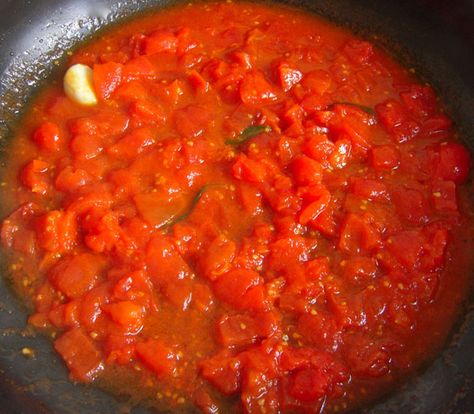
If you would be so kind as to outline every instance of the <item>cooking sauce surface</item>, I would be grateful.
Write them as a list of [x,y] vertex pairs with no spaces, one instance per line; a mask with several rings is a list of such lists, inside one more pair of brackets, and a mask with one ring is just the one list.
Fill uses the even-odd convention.
[[195,409],[207,413],[298,413],[341,412],[362,405],[388,390],[435,355],[443,345],[466,295],[472,253],[472,226],[466,184],[470,162],[469,152],[458,141],[451,121],[443,112],[433,90],[373,45],[314,16],[278,6],[228,2],[189,4],[155,13],[121,25],[73,53],[63,71],[77,63],[90,67],[97,104],[81,105],[65,93],[62,77],[50,83],[32,103],[11,145],[0,194],[8,215],[2,222],[1,239],[10,256],[13,283],[33,307],[28,323],[50,334],[74,381],[97,382],[119,394],[133,395],[134,401],[178,411]]

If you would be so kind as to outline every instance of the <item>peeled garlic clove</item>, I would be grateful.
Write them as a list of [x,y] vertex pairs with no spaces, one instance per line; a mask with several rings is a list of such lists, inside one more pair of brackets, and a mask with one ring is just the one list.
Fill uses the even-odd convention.
[[64,77],[64,90],[67,96],[76,103],[83,105],[96,105],[98,101],[93,86],[93,72],[91,68],[82,64],[75,64],[68,69]]

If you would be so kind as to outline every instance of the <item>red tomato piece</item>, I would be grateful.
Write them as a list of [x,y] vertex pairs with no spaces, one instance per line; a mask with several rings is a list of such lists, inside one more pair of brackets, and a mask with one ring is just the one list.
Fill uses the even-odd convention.
[[63,140],[61,132],[57,124],[48,121],[41,124],[35,131],[33,135],[33,139],[40,149],[45,151],[52,152],[58,151],[61,147]]
[[371,149],[370,158],[371,163],[373,167],[377,170],[391,170],[396,168],[399,164],[399,154],[397,149],[393,146],[389,145],[375,147]]
[[392,99],[390,99],[380,104],[376,105],[375,109],[377,114],[377,118],[398,143],[402,143],[410,140],[416,136],[419,132],[420,128],[417,122],[411,120],[407,111],[400,102]]
[[303,368],[294,372],[290,379],[289,392],[291,396],[298,400],[306,402],[314,401],[325,395],[329,385],[328,382],[328,378],[320,369],[309,367],[307,368]]
[[21,174],[21,178],[22,184],[29,188],[33,193],[44,194],[48,191],[49,185],[49,179],[47,175],[48,170],[50,166],[47,162],[40,160],[32,160],[22,169]]
[[[263,296],[259,297],[258,293],[263,292],[261,284],[262,284],[263,280],[259,274],[251,270],[243,269],[234,269],[220,276],[214,283],[214,292],[219,299],[224,301],[237,309],[241,309],[260,310],[266,308],[265,299]],[[254,299],[255,296],[260,301],[252,303],[249,299]]]
[[109,364],[114,363],[121,365],[126,365],[130,363],[131,359],[135,357],[135,350],[136,336],[130,336],[116,335],[112,334],[107,336],[104,343],[104,351],[107,356],[106,362]]
[[174,125],[178,133],[185,138],[190,138],[201,135],[208,127],[212,120],[211,114],[202,106],[194,105],[190,105],[182,109],[175,111],[173,115]]
[[124,65],[123,72],[123,79],[128,81],[136,79],[144,78],[153,77],[156,73],[154,66],[146,56],[139,56],[129,61]]
[[423,236],[417,231],[412,231],[408,230],[392,236],[387,240],[387,246],[389,250],[401,264],[411,271],[417,263],[419,258],[422,253],[425,241]]
[[448,134],[453,124],[452,120],[443,114],[438,114],[430,117],[430,118],[423,122],[422,129],[421,133],[426,136],[433,137],[437,139],[443,139],[448,137]]
[[297,185],[311,185],[320,183],[322,178],[322,167],[320,163],[306,156],[303,155],[298,157],[293,161],[291,165],[291,169],[292,173]]
[[152,339],[145,340],[147,341],[137,343],[136,348],[136,354],[143,364],[158,376],[172,376],[177,367],[177,358],[174,352],[160,341]]
[[263,211],[262,198],[262,193],[257,189],[251,185],[242,182],[238,187],[239,197],[241,202],[248,214],[252,215],[257,215]]
[[294,86],[299,83],[303,76],[303,75],[297,68],[293,67],[287,62],[280,62],[275,69],[276,77],[279,83],[285,92],[288,92]]
[[76,216],[72,213],[59,210],[53,210],[38,218],[36,225],[36,233],[39,246],[44,249],[51,252],[64,252],[70,250],[76,245],[77,231],[77,227]]
[[93,179],[88,172],[82,169],[76,168],[71,167],[73,166],[68,166],[61,170],[56,178],[55,182],[55,186],[57,190],[64,192],[74,192],[79,188],[89,183]]
[[380,201],[389,201],[389,195],[387,187],[382,181],[369,179],[353,178],[352,181],[352,192],[356,195],[364,198],[364,199]]
[[435,177],[441,180],[453,181],[456,183],[462,183],[466,181],[469,174],[471,160],[471,156],[468,150],[463,145],[456,143],[447,143],[439,145],[438,154],[438,158],[435,165],[433,167]]
[[259,162],[247,157],[245,154],[240,154],[237,159],[232,168],[233,174],[235,178],[241,180],[246,181],[252,183],[257,183],[264,182],[267,176],[267,172],[265,166],[260,163]]
[[246,74],[240,85],[240,96],[243,103],[250,107],[256,107],[269,104],[277,100],[277,95],[272,86],[261,72],[257,71],[253,71]]
[[168,30],[160,30],[153,33],[144,39],[144,51],[145,55],[150,55],[163,52],[174,53],[176,52],[178,45],[178,39],[174,33]]
[[352,213],[347,215],[343,223],[339,243],[339,248],[344,251],[351,254],[357,254],[363,251],[370,251],[378,247],[381,241],[379,233],[374,226],[366,222],[360,217]]
[[311,201],[301,212],[299,219],[299,224],[306,225],[312,221],[316,220],[324,211],[328,206],[331,201],[331,196],[329,191],[323,186],[318,186],[317,197],[316,201]]
[[334,149],[329,157],[329,161],[332,167],[338,169],[344,168],[347,164],[351,155],[352,149],[352,145],[350,140],[344,139],[340,139],[334,142]]
[[256,342],[258,338],[262,337],[262,334],[259,329],[258,322],[255,318],[247,315],[234,315],[230,316],[225,316],[218,321],[217,327],[218,339],[221,344],[227,347],[232,346],[240,346],[249,345]]
[[344,53],[349,57],[349,59],[355,63],[361,64],[368,63],[370,59],[374,53],[372,45],[368,42],[354,39],[355,40],[349,40],[345,45],[343,49]]
[[120,159],[132,159],[149,147],[156,143],[156,133],[151,129],[147,127],[141,127],[128,133],[116,143],[107,149],[108,154]]
[[55,327],[64,329],[66,328],[71,329],[79,326],[79,305],[77,300],[73,300],[65,304],[60,305],[52,309],[48,313],[48,319]]
[[457,205],[456,184],[451,181],[435,181],[432,186],[432,202],[434,206],[437,210],[446,211],[457,211],[458,207]]
[[305,341],[310,343],[316,346],[320,349],[330,352],[336,351],[342,338],[335,318],[328,314],[320,312],[316,315],[305,313],[298,318],[298,332],[303,336]]
[[163,294],[169,301],[172,304],[180,311],[186,311],[191,303],[193,296],[193,282],[188,279],[180,279],[173,282],[164,285],[163,290]]
[[93,70],[93,79],[94,89],[96,93],[100,99],[105,100],[109,99],[122,82],[123,65],[119,63],[109,62],[110,63],[98,64],[94,65]]
[[408,91],[399,93],[402,101],[410,113],[418,118],[422,118],[427,117],[433,114],[435,110],[436,106],[436,97],[434,92],[432,88],[428,86],[415,85],[411,85]]
[[75,135],[70,143],[70,147],[71,151],[77,159],[84,159],[86,160],[94,158],[100,154],[104,149],[104,143],[102,138],[98,136],[94,135]]
[[35,234],[31,227],[33,221],[39,213],[38,207],[33,203],[27,203],[22,205],[7,217],[7,218],[3,220],[0,233],[2,244],[7,247],[26,254],[33,254],[37,247]]
[[290,267],[290,269],[301,262],[307,261],[309,254],[309,249],[306,243],[306,238],[299,236],[294,235],[285,238],[281,238],[270,244],[270,254],[268,257],[267,262],[269,267],[276,271],[280,271]]
[[192,296],[193,294],[193,298],[192,305],[200,312],[205,312],[209,311],[212,307],[215,301],[214,297],[211,290],[207,284],[201,283],[195,283],[194,286]]
[[319,69],[304,75],[302,82],[301,82],[303,86],[313,93],[321,95],[328,91],[331,86],[332,82],[330,74],[324,70]]
[[389,372],[390,356],[384,349],[374,341],[362,335],[355,335],[347,344],[346,358],[353,373],[358,377],[366,378],[369,377],[381,377]]
[[209,84],[203,77],[200,73],[195,70],[193,70],[188,74],[188,79],[190,83],[196,91],[205,92],[207,92],[209,88]]
[[153,282],[159,286],[164,284],[171,283],[177,280],[189,277],[193,273],[186,262],[176,250],[169,240],[162,236],[154,236],[148,244],[146,251],[146,260],[150,276]]
[[101,308],[110,316],[112,320],[124,328],[128,333],[133,334],[137,333],[143,328],[144,311],[143,307],[140,305],[131,301],[123,301],[104,305]]
[[427,201],[422,193],[417,190],[400,187],[393,191],[392,196],[397,212],[401,218],[410,223],[417,224],[423,223],[427,220],[429,212],[429,207]]
[[162,125],[166,120],[166,116],[164,110],[162,106],[156,102],[149,100],[144,100],[142,101],[134,101],[130,106],[128,111],[135,125],[140,126],[145,124],[149,124]]
[[226,395],[231,395],[237,392],[240,388],[241,376],[241,362],[238,358],[230,356],[225,351],[211,358],[203,360],[200,364],[201,369],[200,374],[204,378],[220,391]]
[[341,262],[342,270],[342,274],[344,278],[352,283],[357,284],[364,285],[364,286],[372,281],[376,275],[377,271],[377,266],[376,262],[373,258],[365,257],[359,257],[355,256],[357,257],[352,257]]
[[79,328],[75,328],[68,331],[62,335],[53,343],[56,350],[61,356],[70,370],[72,378],[78,381],[85,382],[90,382],[94,380],[103,368],[102,358],[98,349],[90,337]]
[[237,248],[236,244],[223,235],[219,235],[211,243],[201,261],[204,276],[211,280],[216,280],[221,275],[230,270],[234,258],[236,254]]
[[335,150],[335,146],[333,142],[328,139],[326,135],[312,135],[305,143],[303,147],[304,153],[315,160],[321,162],[328,159]]
[[58,290],[71,299],[78,298],[91,289],[97,284],[104,268],[104,258],[88,253],[83,253],[75,256],[64,257],[49,271],[48,278],[51,284]]

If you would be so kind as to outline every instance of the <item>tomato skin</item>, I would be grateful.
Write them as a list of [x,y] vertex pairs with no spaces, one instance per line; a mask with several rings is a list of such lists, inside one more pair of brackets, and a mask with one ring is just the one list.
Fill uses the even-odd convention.
[[35,131],[33,135],[33,139],[40,149],[50,152],[54,152],[59,151],[63,143],[63,138],[60,130],[57,124],[52,122],[46,121],[39,126]]
[[435,166],[434,167],[434,176],[439,179],[443,180],[452,181],[456,183],[462,183],[466,181],[469,173],[471,160],[471,156],[467,149],[463,145],[456,143],[445,143],[447,144],[440,145],[438,151],[439,157]]

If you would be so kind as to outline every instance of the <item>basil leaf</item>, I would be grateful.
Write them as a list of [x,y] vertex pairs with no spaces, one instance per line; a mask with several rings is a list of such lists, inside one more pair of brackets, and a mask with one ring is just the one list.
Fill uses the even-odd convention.
[[372,116],[375,116],[375,112],[374,109],[371,108],[360,104],[349,102],[335,102],[331,104],[330,107],[332,107],[335,105],[347,105],[356,107],[360,109],[368,114]]
[[171,226],[172,226],[177,223],[186,219],[191,213],[203,195],[207,190],[209,186],[205,185],[200,189],[191,202],[189,207],[187,211],[173,219],[166,225]]
[[254,125],[248,127],[244,129],[236,139],[227,140],[224,144],[231,145],[240,145],[252,138],[264,132],[271,132],[272,128],[267,125]]

